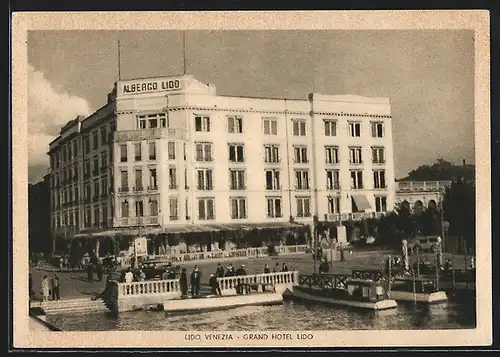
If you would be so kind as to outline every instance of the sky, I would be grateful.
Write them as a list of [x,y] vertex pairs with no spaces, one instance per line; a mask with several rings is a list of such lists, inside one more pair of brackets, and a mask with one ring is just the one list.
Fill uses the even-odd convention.
[[[351,94],[372,97],[389,97],[391,105],[396,178],[401,178],[420,165],[433,164],[439,157],[460,165],[463,159],[474,164],[474,44],[473,31],[455,30],[323,30],[301,31],[295,30],[205,31],[186,31],[186,72],[204,83],[214,84],[219,95],[256,96],[304,99],[312,92],[332,95]],[[107,96],[118,78],[118,60],[117,41],[121,42],[120,69],[122,79],[175,75],[183,73],[182,32],[173,30],[157,31],[29,31],[28,36],[28,180],[32,183],[40,181],[47,172],[49,143],[58,136],[60,127],[80,114],[87,115],[106,104]]]

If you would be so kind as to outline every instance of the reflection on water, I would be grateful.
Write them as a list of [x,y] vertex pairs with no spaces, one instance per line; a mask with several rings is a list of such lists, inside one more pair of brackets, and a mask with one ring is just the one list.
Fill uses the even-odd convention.
[[231,331],[246,330],[355,330],[378,329],[441,329],[474,328],[476,323],[475,306],[474,300],[459,301],[455,300],[433,305],[414,305],[413,303],[399,304],[396,309],[375,312],[351,308],[339,308],[310,303],[285,302],[281,305],[268,306],[240,307],[228,310],[205,312],[188,315],[169,315],[164,312],[144,311],[121,313],[118,318],[103,314],[81,315],[69,315],[49,316],[48,320],[64,330],[71,331],[155,330],[174,330],[178,331],[195,330]]

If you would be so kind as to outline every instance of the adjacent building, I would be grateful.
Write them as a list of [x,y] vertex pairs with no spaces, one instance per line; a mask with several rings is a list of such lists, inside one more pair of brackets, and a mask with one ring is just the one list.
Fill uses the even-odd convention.
[[58,238],[112,237],[118,235],[152,235],[188,232],[210,232],[246,227],[271,227],[312,226],[314,216],[327,221],[354,220],[380,215],[394,208],[395,189],[390,101],[386,98],[369,98],[352,95],[326,95],[314,93],[302,100],[217,95],[215,86],[200,82],[190,75],[117,81],[106,104],[90,116],[76,118],[62,128],[59,137],[50,144],[51,230]]
[[404,205],[408,208],[410,212],[418,213],[430,208],[436,209],[440,210],[446,189],[451,186],[451,181],[400,181],[396,183],[396,204]]
[[51,189],[49,183],[49,175],[45,175],[42,181],[35,184],[28,184],[28,198],[29,244],[29,249],[30,253],[38,253],[43,252],[45,255],[53,250],[53,242],[50,222],[51,218],[50,193]]

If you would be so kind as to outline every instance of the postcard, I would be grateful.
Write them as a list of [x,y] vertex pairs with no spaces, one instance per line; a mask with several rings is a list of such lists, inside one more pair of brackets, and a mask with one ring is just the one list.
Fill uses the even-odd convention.
[[12,18],[13,322],[15,348],[45,348],[340,347],[486,346],[492,342],[490,214],[489,17],[488,11],[117,12],[14,13]]

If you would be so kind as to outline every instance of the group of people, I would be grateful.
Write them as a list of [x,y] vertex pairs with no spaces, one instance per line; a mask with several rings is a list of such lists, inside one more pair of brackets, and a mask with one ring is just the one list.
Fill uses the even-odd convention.
[[[41,287],[42,301],[45,302],[51,298],[51,300],[60,300],[60,284],[59,277],[55,273],[51,279],[45,274],[41,282]],[[29,277],[29,292],[30,302],[36,294],[33,288],[33,280],[30,272]]]

